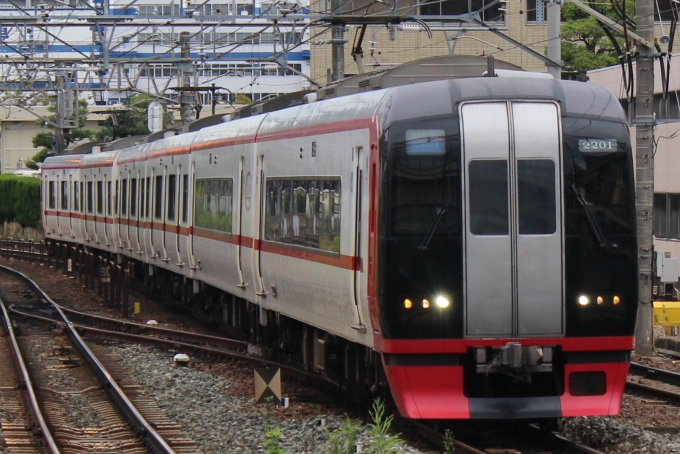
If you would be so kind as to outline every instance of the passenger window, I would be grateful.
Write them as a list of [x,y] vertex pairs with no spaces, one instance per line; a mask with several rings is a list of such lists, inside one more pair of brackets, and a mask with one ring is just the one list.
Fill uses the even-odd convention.
[[146,189],[146,182],[144,178],[140,178],[140,219],[143,219],[145,215],[145,211]]
[[340,249],[341,203],[341,182],[339,178],[308,179],[290,179],[277,178],[267,179],[266,186],[267,196],[265,222],[265,240],[339,253]]
[[93,186],[93,182],[88,180],[87,185],[87,213],[93,214],[94,210],[94,201]]
[[121,182],[121,215],[123,216],[127,215],[128,184],[128,180],[124,178]]
[[477,235],[509,235],[508,203],[508,160],[474,160],[469,163],[469,206],[470,218],[469,223],[471,233]]
[[48,201],[48,206],[51,210],[56,208],[56,202],[55,185],[55,181],[49,181],[48,186],[48,195],[47,199]]
[[182,223],[188,223],[188,208],[189,186],[189,175],[183,175],[182,186]]
[[232,223],[233,183],[233,179],[200,179],[196,181],[194,209],[194,226],[199,228],[218,231],[228,233],[232,233]]
[[79,213],[80,209],[80,187],[79,182],[75,181],[77,182],[73,182],[74,196],[74,201],[73,199],[74,205],[74,211]]
[[97,200],[97,213],[100,214],[104,214],[104,200],[103,185],[103,181],[97,181],[96,188],[97,186],[97,192],[96,196]]
[[147,177],[146,180],[146,186],[147,190],[145,202],[145,214],[147,218],[151,217],[150,205],[150,201],[152,190],[151,181],[151,177]]
[[136,216],[137,198],[137,179],[133,177],[130,181],[130,215],[132,216]]
[[163,176],[156,176],[155,187],[155,214],[154,212],[155,219],[162,220],[162,206],[163,184]]
[[107,181],[107,214],[111,216],[112,210],[112,186],[111,181]]
[[167,218],[170,222],[175,220],[176,204],[176,175],[168,175],[167,213]]
[[64,210],[68,210],[68,196],[69,186],[67,181],[62,181],[61,184],[61,209]]

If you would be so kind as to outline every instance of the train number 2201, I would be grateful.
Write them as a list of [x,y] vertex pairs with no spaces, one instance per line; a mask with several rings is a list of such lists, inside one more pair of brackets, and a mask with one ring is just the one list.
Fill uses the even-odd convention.
[[579,139],[579,150],[583,152],[584,151],[616,151],[618,148],[618,144],[616,140],[610,139]]

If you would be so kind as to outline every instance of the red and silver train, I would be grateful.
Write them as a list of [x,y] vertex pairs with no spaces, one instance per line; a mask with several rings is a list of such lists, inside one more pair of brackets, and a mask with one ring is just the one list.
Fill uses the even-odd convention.
[[136,274],[157,291],[192,311],[264,344],[270,351],[354,386],[377,392],[389,390],[402,414],[414,419],[543,418],[617,414],[627,374],[637,307],[637,256],[632,155],[624,113],[611,91],[589,84],[540,79],[484,77],[421,83],[320,101],[224,123],[198,131],[112,152],[51,157],[42,165],[44,230],[48,240],[69,243],[131,263]]

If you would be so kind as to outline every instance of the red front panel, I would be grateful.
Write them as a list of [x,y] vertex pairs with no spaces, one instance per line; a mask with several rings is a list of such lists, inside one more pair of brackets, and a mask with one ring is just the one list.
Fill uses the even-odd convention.
[[470,415],[468,399],[462,395],[463,385],[463,366],[384,366],[393,397],[400,412],[403,416],[415,419],[469,419]]
[[[629,367],[629,363],[594,363],[592,364],[571,364],[565,365],[565,392],[561,397],[562,416],[567,417],[604,415],[615,415],[619,413],[620,409],[620,405],[626,382]],[[587,372],[593,372],[602,371],[606,373],[606,394],[598,396],[572,396],[569,392],[569,377],[571,372]]]

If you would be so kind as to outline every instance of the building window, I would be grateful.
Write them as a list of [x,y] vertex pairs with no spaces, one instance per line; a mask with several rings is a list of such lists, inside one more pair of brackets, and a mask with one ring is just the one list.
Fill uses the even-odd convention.
[[658,239],[673,239],[677,240],[680,239],[680,194],[654,194],[653,219],[653,228],[654,236]]
[[420,4],[420,15],[440,16],[443,15],[447,16],[452,15],[462,15],[474,13],[479,13],[480,19],[484,22],[502,22],[504,19],[503,12],[499,9],[506,3],[496,2],[493,0],[426,0]]

